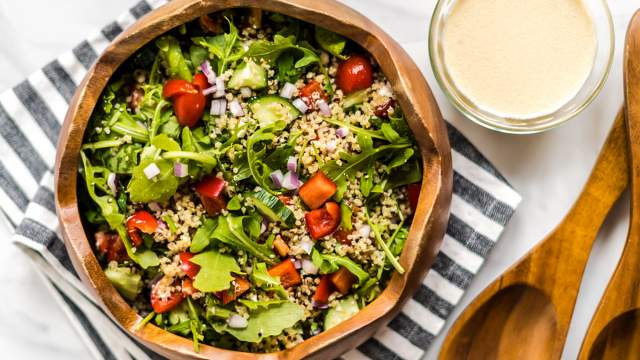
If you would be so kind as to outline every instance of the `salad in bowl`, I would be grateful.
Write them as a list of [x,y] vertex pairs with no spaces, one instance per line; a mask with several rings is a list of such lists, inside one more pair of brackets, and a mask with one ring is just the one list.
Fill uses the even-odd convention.
[[105,89],[87,128],[80,153],[79,203],[85,226],[92,235],[94,249],[106,276],[126,301],[145,319],[140,326],[150,322],[170,332],[192,339],[196,352],[200,343],[247,352],[272,352],[290,348],[358,313],[383,291],[392,274],[405,272],[399,261],[417,203],[422,175],[420,153],[390,84],[372,58],[361,46],[326,29],[273,12],[255,16],[240,10],[228,10],[201,17],[170,31],[142,48],[118,69]]

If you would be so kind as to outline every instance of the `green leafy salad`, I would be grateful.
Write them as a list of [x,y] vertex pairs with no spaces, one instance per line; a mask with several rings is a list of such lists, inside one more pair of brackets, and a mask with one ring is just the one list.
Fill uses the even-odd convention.
[[86,133],[81,152],[79,198],[86,228],[93,234],[94,248],[106,275],[118,291],[143,318],[139,326],[151,324],[191,339],[197,352],[201,343],[239,351],[271,352],[289,348],[348,319],[382,293],[392,274],[405,272],[399,260],[418,197],[422,171],[418,148],[390,85],[369,54],[353,42],[327,30],[282,15],[238,9],[207,15],[177,28],[143,47],[120,67],[104,90]]

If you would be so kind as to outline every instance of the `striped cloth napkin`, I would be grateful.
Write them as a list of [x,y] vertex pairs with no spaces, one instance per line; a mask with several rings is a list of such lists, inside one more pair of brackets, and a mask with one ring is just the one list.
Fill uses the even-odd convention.
[[[0,94],[0,207],[15,229],[13,241],[29,255],[47,284],[92,354],[97,359],[150,359],[163,358],[138,343],[134,337],[119,328],[82,284],[71,264],[59,233],[59,224],[55,214],[52,171],[58,134],[70,100],[76,87],[97,57],[122,30],[153,9],[164,4],[166,0],[143,0],[114,21],[13,88]],[[395,319],[359,348],[343,355],[343,359],[419,359],[437,335],[497,240],[521,199],[497,171],[459,131],[449,125],[448,130],[453,151],[454,189],[450,219],[441,251],[422,285]]]

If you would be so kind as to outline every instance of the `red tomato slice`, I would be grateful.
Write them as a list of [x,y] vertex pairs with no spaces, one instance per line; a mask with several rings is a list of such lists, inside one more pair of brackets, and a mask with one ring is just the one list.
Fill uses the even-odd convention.
[[360,55],[353,55],[339,65],[336,76],[336,85],[346,94],[347,94],[370,87],[373,82],[373,71],[371,63],[367,57]]
[[199,73],[195,74],[193,79],[192,84],[201,91],[211,86],[208,82],[208,80],[206,76],[202,73]]
[[212,175],[210,175],[203,178],[195,187],[196,192],[198,193],[202,203],[210,216],[214,216],[220,213],[224,209],[226,208],[226,201],[222,192],[226,185],[225,181]]
[[158,226],[157,220],[149,212],[142,210],[138,210],[131,216],[127,219],[127,223],[126,225],[128,234],[131,239],[135,247],[140,246],[143,242],[143,240],[139,233],[139,231],[149,234],[151,234],[155,232]]
[[320,279],[320,283],[317,287],[316,291],[312,298],[315,307],[327,305],[328,303],[329,296],[333,293],[334,289],[332,282],[329,275],[322,275]]
[[418,205],[420,192],[421,190],[421,183],[413,183],[415,184],[411,184],[407,185],[407,192],[410,205],[411,208],[413,212],[415,212]]
[[193,94],[189,93],[178,96],[175,98],[173,106],[178,122],[182,126],[194,127],[204,114],[206,98],[200,90],[197,93]]
[[189,252],[183,252],[179,254],[179,256],[181,263],[180,267],[183,271],[190,279],[194,279],[200,270],[200,266],[189,261],[196,255]]
[[244,278],[236,276],[232,283],[232,287],[229,289],[218,293],[218,297],[221,298],[223,305],[225,305],[235,300],[239,297],[244,293],[250,289],[250,283]]
[[324,91],[322,86],[318,81],[312,80],[300,90],[300,97],[305,103],[309,108],[314,109],[315,107],[315,102],[320,99],[323,99],[324,101],[328,101],[328,97]]
[[347,268],[341,266],[338,271],[334,272],[330,276],[331,281],[337,290],[342,294],[347,294],[357,280],[356,276],[351,273]]
[[337,189],[337,185],[330,179],[320,171],[317,171],[299,190],[299,195],[307,206],[312,209],[316,209],[320,207],[329,199],[333,196]]
[[334,202],[327,202],[323,208],[310,211],[305,214],[305,220],[307,228],[313,240],[321,238],[334,232],[340,224],[341,216],[340,206]]
[[151,297],[151,305],[153,309],[156,313],[164,313],[170,311],[182,302],[185,296],[180,292],[175,292],[171,294],[165,298],[160,298],[158,294],[158,283],[152,289],[150,299]]
[[190,83],[185,80],[179,79],[172,79],[165,82],[163,89],[163,98],[172,98],[176,96],[187,94],[197,94],[198,90]]
[[270,268],[267,272],[272,276],[276,276],[280,278],[281,285],[285,288],[288,288],[300,284],[302,281],[301,277],[296,268],[292,259],[289,258],[276,265]]

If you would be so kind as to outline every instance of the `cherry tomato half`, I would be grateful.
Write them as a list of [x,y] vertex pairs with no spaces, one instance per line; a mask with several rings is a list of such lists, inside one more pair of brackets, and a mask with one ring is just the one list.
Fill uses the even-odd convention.
[[334,232],[340,224],[341,216],[340,206],[334,202],[327,202],[323,208],[310,211],[305,214],[305,220],[307,228],[313,240],[321,238]]
[[163,88],[163,98],[167,99],[186,94],[197,94],[198,90],[190,83],[185,80],[179,79],[171,79],[166,81]]
[[109,262],[113,261],[120,262],[128,259],[128,255],[126,251],[123,241],[117,233],[111,233],[103,231],[99,231],[94,234],[95,242],[96,247],[99,253],[106,257],[107,261]]
[[153,234],[158,227],[158,223],[154,216],[148,212],[143,210],[138,210],[131,216],[127,220],[127,232],[134,246],[139,246],[143,243],[143,239],[139,233],[141,231],[147,234]]
[[407,192],[410,205],[411,208],[414,213],[418,205],[420,192],[421,190],[421,183],[413,183],[415,184],[411,184],[407,185]]
[[206,102],[205,97],[200,90],[197,94],[186,94],[176,97],[173,105],[175,114],[179,124],[182,126],[194,127],[201,118],[204,113]]
[[206,76],[202,73],[198,73],[196,74],[195,74],[193,79],[192,84],[196,87],[201,91],[211,86],[208,82],[208,80]]
[[179,254],[180,262],[181,262],[180,267],[185,274],[191,279],[194,279],[200,270],[200,266],[189,261],[196,255],[189,252],[183,252]]
[[183,292],[174,292],[165,298],[161,298],[158,294],[159,287],[159,283],[156,283],[152,289],[150,298],[151,302],[151,306],[156,313],[164,313],[170,311],[182,302],[184,298]]
[[368,88],[373,82],[373,71],[372,66],[368,58],[362,55],[353,55],[338,66],[336,77],[336,85],[346,94],[356,91]]
[[279,277],[281,284],[284,288],[288,288],[299,284],[303,281],[295,266],[293,260],[289,258],[285,259],[285,260],[267,270],[270,276]]
[[316,209],[322,206],[324,202],[331,198],[337,189],[337,185],[330,179],[320,171],[317,171],[299,190],[299,196],[308,207],[312,209]]

